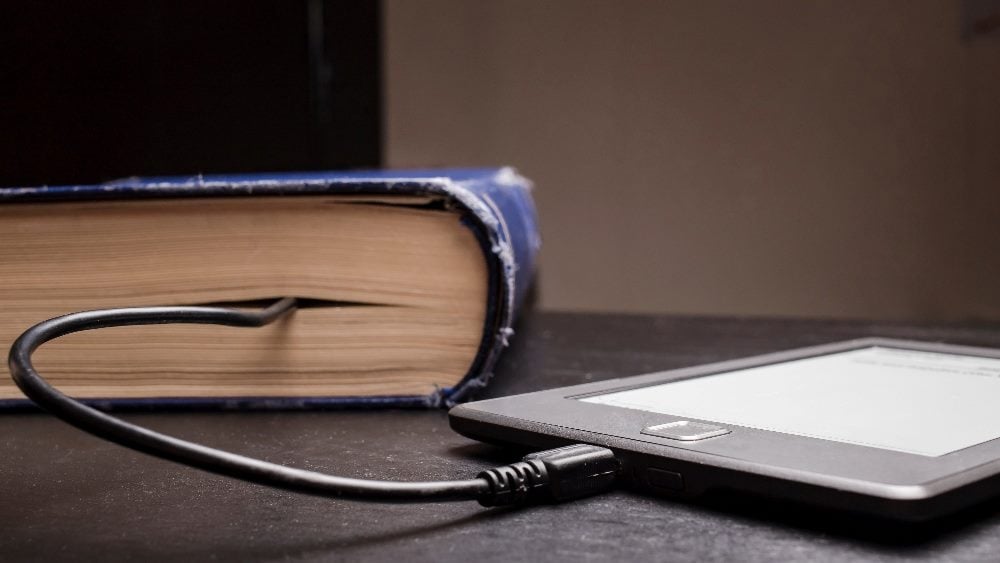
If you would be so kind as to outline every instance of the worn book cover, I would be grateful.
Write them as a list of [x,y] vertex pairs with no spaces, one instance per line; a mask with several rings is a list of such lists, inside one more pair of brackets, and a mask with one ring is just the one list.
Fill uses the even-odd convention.
[[[511,339],[516,312],[524,301],[535,270],[535,256],[540,244],[530,183],[511,168],[477,169],[288,173],[142,178],[128,178],[96,185],[0,188],[0,221],[13,225],[11,237],[26,232],[15,224],[18,218],[27,225],[44,225],[54,206],[84,202],[149,202],[153,213],[161,202],[220,202],[235,198],[263,202],[294,201],[311,196],[354,197],[375,205],[410,198],[414,208],[424,207],[452,213],[455,221],[474,236],[485,262],[484,319],[475,336],[479,342],[464,373],[448,384],[436,385],[424,392],[359,393],[341,392],[326,395],[283,393],[243,395],[235,394],[129,396],[85,397],[90,403],[112,408],[173,407],[272,408],[385,406],[447,406],[459,401],[488,382],[498,357]],[[51,296],[50,304],[60,297],[57,284],[48,287],[47,277],[18,278],[16,249],[10,246],[0,265],[0,283],[17,291],[7,291],[10,310],[27,311],[32,302],[44,303],[44,296]],[[25,405],[25,399],[11,396],[0,400],[0,406]],[[3,345],[9,347],[15,335],[3,334]],[[24,279],[32,280],[39,288],[27,288]],[[350,275],[345,266],[337,269],[338,275]],[[34,214],[30,222],[22,216],[29,210]],[[127,373],[121,379],[127,385]]]

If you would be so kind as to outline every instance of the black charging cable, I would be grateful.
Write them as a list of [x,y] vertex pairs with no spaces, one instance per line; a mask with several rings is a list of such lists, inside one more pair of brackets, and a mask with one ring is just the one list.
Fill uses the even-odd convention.
[[283,298],[259,312],[219,307],[182,306],[123,308],[79,312],[47,320],[28,329],[13,344],[8,358],[11,375],[23,393],[44,409],[66,422],[99,437],[160,458],[234,478],[306,494],[366,501],[393,502],[427,502],[477,500],[484,506],[521,504],[531,500],[561,501],[588,495],[611,487],[619,470],[619,464],[610,449],[580,444],[527,455],[522,461],[481,472],[475,479],[450,481],[402,482],[357,479],[292,468],[224,451],[172,437],[125,421],[93,408],[58,391],[41,377],[32,364],[31,355],[42,344],[69,333],[118,326],[177,323],[212,324],[242,327],[260,327],[296,310],[295,298]]

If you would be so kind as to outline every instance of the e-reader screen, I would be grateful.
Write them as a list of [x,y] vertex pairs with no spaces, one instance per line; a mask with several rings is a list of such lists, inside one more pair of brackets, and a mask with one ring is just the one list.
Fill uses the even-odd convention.
[[958,354],[910,350],[883,346],[870,347],[799,359],[582,398],[581,401],[828,440],[926,456],[937,457],[1000,437],[1000,359]]

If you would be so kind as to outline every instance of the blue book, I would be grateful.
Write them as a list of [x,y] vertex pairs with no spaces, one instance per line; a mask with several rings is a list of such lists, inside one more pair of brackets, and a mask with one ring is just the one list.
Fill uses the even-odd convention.
[[[0,188],[0,311],[0,343],[9,346],[21,331],[46,318],[80,310],[131,306],[220,303],[253,307],[284,296],[298,297],[304,306],[285,322],[259,329],[184,325],[117,328],[69,335],[36,351],[36,366],[64,392],[105,408],[299,408],[452,405],[488,383],[497,360],[513,334],[512,326],[533,277],[539,238],[529,182],[510,168],[350,172],[288,173],[122,179],[97,185]],[[0,383],[0,406],[14,407],[28,404],[10,380]]]

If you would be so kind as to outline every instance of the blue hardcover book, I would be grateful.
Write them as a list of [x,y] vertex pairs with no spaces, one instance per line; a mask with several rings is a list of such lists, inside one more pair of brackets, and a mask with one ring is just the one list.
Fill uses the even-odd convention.
[[[69,335],[36,351],[36,367],[64,392],[106,408],[182,407],[235,408],[295,408],[452,405],[487,383],[497,359],[513,334],[512,325],[532,280],[539,238],[529,182],[510,168],[399,171],[290,173],[124,179],[98,185],[0,188],[0,312],[0,343],[9,346],[21,331],[46,318],[80,310],[130,306],[222,303],[253,307],[283,296],[298,297],[304,306],[283,323],[256,329],[185,325],[116,328]],[[0,384],[0,407],[28,404],[9,379]]]

